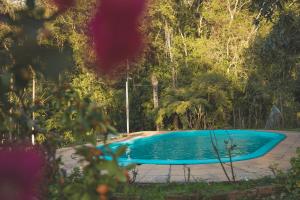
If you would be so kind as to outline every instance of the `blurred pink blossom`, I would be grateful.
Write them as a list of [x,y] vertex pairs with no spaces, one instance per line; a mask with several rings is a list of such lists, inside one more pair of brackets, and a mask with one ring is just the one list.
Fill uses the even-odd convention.
[[42,153],[38,150],[31,147],[6,147],[0,149],[0,199],[11,200],[32,200],[37,194],[37,189],[40,183],[43,171],[44,161]]
[[145,0],[102,0],[98,7],[95,15],[90,22],[89,26],[90,28],[90,34],[97,58],[98,64],[98,70],[105,73],[109,73],[113,71],[114,68],[120,64],[124,63],[124,61],[132,59],[137,56],[141,49],[142,45],[142,35],[138,29],[139,25],[139,20],[144,10],[145,4]]

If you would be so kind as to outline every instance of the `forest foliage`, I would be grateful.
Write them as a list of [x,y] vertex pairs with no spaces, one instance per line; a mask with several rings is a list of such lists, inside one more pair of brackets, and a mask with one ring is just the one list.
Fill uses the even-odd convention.
[[[283,116],[282,124],[278,128],[298,126],[297,117],[299,106],[299,3],[295,1],[275,1],[263,4],[259,1],[228,0],[230,1],[155,1],[150,4],[147,16],[145,20],[147,25],[145,29],[146,41],[146,49],[143,57],[130,72],[131,81],[130,94],[131,129],[134,131],[154,129],[157,123],[162,129],[203,129],[213,126],[217,128],[264,128],[272,107],[277,105]],[[120,80],[110,89],[120,93],[114,98],[118,100],[116,118],[111,118],[120,132],[125,131],[124,80]],[[159,108],[154,108],[152,95],[151,78],[154,74],[158,80],[158,90]]]
[[[269,128],[290,128],[299,126],[300,114],[299,110],[300,96],[300,3],[296,0],[221,0],[149,0],[139,31],[135,29],[136,23],[132,24],[133,30],[124,30],[125,36],[137,35],[140,30],[144,35],[144,50],[139,58],[117,69],[99,70],[97,55],[90,40],[89,22],[95,13],[103,21],[101,14],[97,13],[98,1],[67,1],[67,9],[60,0],[38,0],[14,1],[0,0],[0,129],[2,146],[6,142],[30,140],[32,135],[36,136],[46,160],[46,185],[52,186],[40,191],[54,199],[96,199],[99,195],[103,199],[116,188],[119,183],[129,181],[128,170],[134,166],[118,167],[117,157],[123,154],[126,149],[121,147],[117,152],[110,152],[113,160],[108,160],[103,157],[103,152],[96,148],[97,140],[105,141],[109,133],[126,132],[125,81],[129,79],[130,121],[130,131],[160,130],[227,128],[253,129],[264,128],[271,110],[280,110],[280,123]],[[56,148],[76,143],[89,143],[93,145],[80,147],[77,152],[87,164],[82,171],[75,171],[82,179],[67,179],[70,183],[64,184],[66,175],[60,167],[60,159],[56,157]],[[118,62],[124,60],[124,55],[117,55]],[[138,43],[131,54],[136,54]],[[7,153],[13,153],[13,145]],[[118,26],[116,35],[121,35]]]
[[[280,127],[298,127],[297,114],[299,110],[300,92],[299,68],[300,34],[299,2],[291,0],[287,1],[211,0],[197,0],[171,1],[163,0],[161,1],[150,1],[141,28],[145,35],[144,50],[142,57],[129,65],[130,131],[153,130],[157,127],[164,129],[205,129],[212,126],[216,128],[264,128],[272,106],[278,107],[284,119]],[[60,16],[52,23],[46,23],[41,27],[36,27],[32,37],[38,36],[47,49],[38,49],[41,45],[25,47],[21,52],[27,52],[33,55],[44,50],[48,60],[42,62],[51,65],[52,58],[48,56],[52,46],[60,48],[66,54],[61,58],[60,68],[69,66],[64,74],[60,74],[59,82],[66,85],[76,92],[79,98],[92,102],[104,112],[113,126],[120,132],[126,132],[125,87],[126,70],[112,80],[101,74],[94,74],[94,56],[89,45],[86,26],[96,2],[78,0],[75,7]],[[50,73],[41,71],[37,75],[37,99],[47,106],[51,106],[53,97],[53,79],[44,76]],[[13,37],[20,37],[15,30],[5,24],[1,24],[1,66],[8,66],[10,61],[6,51]],[[45,120],[49,130],[63,127],[58,116],[65,110],[50,114],[46,114],[44,109],[36,114]],[[151,79],[154,75],[158,81],[158,107],[153,106],[153,86]],[[17,80],[28,81],[29,86],[25,90],[24,96],[31,97],[31,79],[27,79],[31,69],[26,69],[27,73],[16,73],[26,77]],[[52,6],[46,1],[38,1],[48,8],[47,12],[51,12]],[[2,12],[6,13],[10,12],[11,6],[2,7]],[[55,66],[44,66],[40,69],[55,69]],[[56,70],[51,70],[52,76],[57,78]],[[72,131],[63,129],[63,133],[67,135]],[[38,59],[28,59],[34,63]],[[55,56],[56,63],[60,60]],[[56,56],[53,51],[50,55]]]

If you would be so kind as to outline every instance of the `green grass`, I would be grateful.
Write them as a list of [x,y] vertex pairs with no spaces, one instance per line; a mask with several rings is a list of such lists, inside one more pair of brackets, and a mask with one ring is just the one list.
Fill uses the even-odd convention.
[[223,183],[208,183],[200,182],[184,184],[173,183],[169,184],[135,184],[128,186],[120,187],[117,192],[121,195],[130,199],[134,197],[143,197],[140,199],[147,200],[163,200],[168,195],[172,195],[176,194],[184,196],[185,195],[196,194],[200,194],[208,199],[212,195],[231,191],[236,190],[244,190],[253,188],[259,186],[263,186],[270,185],[274,182],[273,179],[267,178],[251,181],[245,181],[239,182],[235,184],[227,183],[221,182]]
[[300,132],[300,128],[292,128],[290,129],[285,129],[283,130],[290,131],[295,131]]

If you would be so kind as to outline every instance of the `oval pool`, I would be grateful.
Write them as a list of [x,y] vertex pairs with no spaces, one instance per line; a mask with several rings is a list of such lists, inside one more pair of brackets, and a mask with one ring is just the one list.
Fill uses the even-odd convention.
[[[121,146],[126,145],[128,150],[119,159],[120,164],[128,164],[132,163],[139,164],[159,164],[163,165],[190,164],[200,164],[217,163],[219,162],[217,154],[213,147],[213,141],[219,152],[222,162],[228,162],[230,161],[228,149],[231,145],[235,146],[232,151],[232,161],[238,161],[251,159],[259,157],[267,153],[280,142],[285,139],[285,135],[279,133],[248,130],[216,130],[212,131],[208,130],[196,130],[192,131],[177,131],[165,133],[147,137],[140,137],[110,144],[107,146],[114,151]],[[105,146],[100,146],[102,150]]]

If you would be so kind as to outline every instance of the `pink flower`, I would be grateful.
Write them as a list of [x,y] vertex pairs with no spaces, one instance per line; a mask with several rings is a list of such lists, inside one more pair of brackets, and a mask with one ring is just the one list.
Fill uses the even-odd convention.
[[75,5],[75,0],[52,0],[53,3],[57,6],[59,10],[64,11],[71,7]]
[[31,147],[6,147],[0,149],[0,199],[13,200],[32,200],[37,194],[37,189],[41,180],[43,165],[44,167],[44,160],[41,152]]
[[143,12],[145,5],[145,0],[102,0],[95,15],[89,24],[91,37],[99,66],[99,70],[105,73],[110,73],[117,66],[127,60],[130,60],[137,56],[141,49],[142,45],[142,37],[140,31],[138,30],[139,20]]

